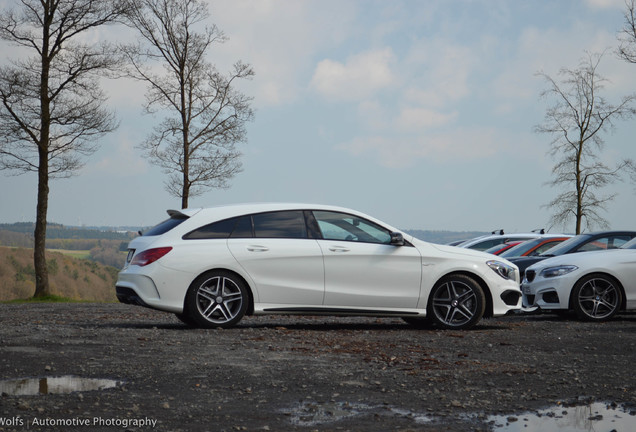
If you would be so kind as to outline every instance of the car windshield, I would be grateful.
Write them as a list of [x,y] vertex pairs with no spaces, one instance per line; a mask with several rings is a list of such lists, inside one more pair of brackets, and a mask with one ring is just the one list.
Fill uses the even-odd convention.
[[543,240],[541,239],[537,239],[533,240],[529,240],[512,247],[499,255],[502,257],[514,257],[521,256],[537,244]]
[[559,256],[564,254],[571,250],[578,245],[583,243],[587,241],[590,236],[589,234],[582,234],[571,238],[555,246],[540,254],[540,256],[546,257]]
[[624,244],[619,248],[623,249],[636,249],[636,237]]

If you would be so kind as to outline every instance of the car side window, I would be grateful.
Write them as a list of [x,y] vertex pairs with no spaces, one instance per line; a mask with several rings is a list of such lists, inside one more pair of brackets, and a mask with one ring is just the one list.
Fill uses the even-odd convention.
[[578,252],[596,251],[609,249],[608,248],[610,238],[606,237],[601,237],[603,238],[598,238],[591,241],[580,246],[577,251]]
[[632,239],[628,236],[617,236],[609,239],[608,247],[611,248],[609,249],[619,248],[626,243]]
[[244,216],[227,219],[203,226],[183,236],[183,239],[222,239],[232,237],[252,237],[251,220],[249,216]]
[[297,211],[284,211],[256,214],[252,215],[254,231],[254,236],[258,238],[307,238],[307,230],[303,210]]
[[371,243],[390,244],[391,240],[391,236],[390,231],[374,223],[356,216],[344,213],[325,211],[314,211],[313,214],[318,223],[323,238],[327,240],[335,240],[361,242]]
[[530,255],[531,256],[535,256],[541,254],[545,252],[560,242],[548,242],[536,248]]

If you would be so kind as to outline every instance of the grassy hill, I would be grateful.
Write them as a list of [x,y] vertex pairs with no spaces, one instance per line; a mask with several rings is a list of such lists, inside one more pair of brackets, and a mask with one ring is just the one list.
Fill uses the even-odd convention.
[[[85,259],[78,259],[62,253],[48,251],[47,260],[49,271],[49,278],[52,294],[77,300],[96,301],[117,301],[114,288],[117,277],[118,269]],[[35,274],[33,266],[33,250],[29,248],[0,247],[0,301],[29,298],[35,293]]]

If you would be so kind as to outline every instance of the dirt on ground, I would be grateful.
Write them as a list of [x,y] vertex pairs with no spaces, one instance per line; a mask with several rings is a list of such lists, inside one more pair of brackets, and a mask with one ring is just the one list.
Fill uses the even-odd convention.
[[[636,351],[636,314],[623,314],[606,323],[589,323],[554,314],[519,315],[483,320],[474,330],[460,331],[414,328],[396,318],[262,316],[245,318],[235,329],[207,330],[189,328],[172,315],[125,304],[48,304],[0,305],[0,390],[0,431],[363,431],[439,431],[492,430],[503,424],[492,417],[504,418],[503,425],[523,422],[523,414],[547,407],[600,402],[621,407],[636,420],[636,382],[634,378]],[[110,388],[64,392],[54,385],[56,378],[70,377],[71,388],[84,379],[112,379]],[[15,390],[35,381],[39,391],[31,395]]]

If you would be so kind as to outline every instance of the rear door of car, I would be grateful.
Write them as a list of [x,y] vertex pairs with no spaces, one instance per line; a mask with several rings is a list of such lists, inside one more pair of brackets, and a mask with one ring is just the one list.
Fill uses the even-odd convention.
[[318,241],[324,256],[325,278],[325,306],[381,308],[416,308],[419,300],[422,268],[421,257],[416,248],[409,245],[399,246],[390,244],[391,236],[389,230],[365,219],[350,214],[328,211],[313,211],[323,238]]
[[292,210],[261,213],[247,216],[252,225],[251,232],[235,233],[228,240],[228,246],[232,254],[243,268],[250,276],[255,285],[260,303],[284,305],[317,306],[322,304],[324,293],[324,273],[322,252],[316,240],[309,238],[302,210]]

